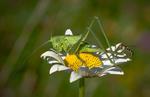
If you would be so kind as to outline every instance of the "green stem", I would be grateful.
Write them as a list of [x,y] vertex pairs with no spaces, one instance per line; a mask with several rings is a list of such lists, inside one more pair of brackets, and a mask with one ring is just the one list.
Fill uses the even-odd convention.
[[79,81],[79,97],[84,97],[85,87],[84,78],[81,78]]

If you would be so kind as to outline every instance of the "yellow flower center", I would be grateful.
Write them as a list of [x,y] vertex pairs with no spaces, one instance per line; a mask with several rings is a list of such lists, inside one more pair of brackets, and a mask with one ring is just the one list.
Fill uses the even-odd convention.
[[69,67],[75,71],[76,71],[82,66],[88,67],[90,69],[94,67],[100,67],[102,64],[102,62],[99,57],[96,56],[90,53],[81,53],[77,55],[73,54],[69,55],[67,55],[65,59],[65,63],[66,62],[68,67]]

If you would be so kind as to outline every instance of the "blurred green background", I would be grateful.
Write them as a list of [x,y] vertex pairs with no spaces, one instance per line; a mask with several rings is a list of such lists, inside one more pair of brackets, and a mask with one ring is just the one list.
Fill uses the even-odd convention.
[[[54,74],[50,76],[48,72],[49,72],[50,65],[41,59],[40,56],[43,52],[49,49],[49,45],[46,45],[40,49],[36,50],[40,45],[49,39],[51,35],[59,35],[63,34],[67,28],[71,28],[74,33],[79,34],[86,31],[86,28],[92,20],[94,16],[100,16],[104,26],[104,28],[111,42],[111,44],[115,44],[119,42],[122,42],[129,46],[134,52],[133,57],[133,61],[121,66],[125,73],[125,76],[118,76],[110,75],[100,78],[94,78],[86,80],[86,97],[150,97],[150,0],[0,0],[0,97],[78,97],[78,81],[74,83],[70,84],[69,79],[70,74],[66,72],[59,72]],[[97,29],[95,33],[100,33],[99,29]],[[92,41],[94,41],[92,37],[87,38]]]

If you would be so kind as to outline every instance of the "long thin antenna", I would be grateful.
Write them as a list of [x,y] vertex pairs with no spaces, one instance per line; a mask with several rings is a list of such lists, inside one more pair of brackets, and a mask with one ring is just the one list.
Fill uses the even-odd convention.
[[114,63],[111,59],[107,53],[106,49],[104,47],[100,41],[99,40],[94,33],[91,28],[88,28],[88,29],[92,34],[96,40],[98,44],[106,54],[106,55],[111,62],[112,63]]
[[108,46],[108,47],[112,47],[111,46],[106,34],[105,33],[103,26],[99,18],[95,16],[95,20],[96,19],[102,33],[105,39]]
[[[95,16],[96,21],[97,20],[97,22],[100,28],[100,29],[106,41],[106,42],[112,53],[113,58],[114,57],[113,50],[112,50],[109,40],[108,40],[107,35],[105,33],[102,23],[98,17]],[[113,60],[113,61],[115,61]],[[113,63],[114,63],[114,62]]]
[[[88,36],[88,35],[90,31],[88,30],[87,32],[83,33],[81,37],[78,41],[77,43],[72,46],[70,54],[71,53],[77,53],[77,51],[78,51],[80,46],[83,41],[85,41]],[[95,21],[95,19],[93,19],[89,26],[90,29]]]
[[50,41],[51,41],[53,34],[51,31],[50,36]]
[[88,27],[87,29],[89,30],[94,37],[98,44],[102,49],[104,52],[105,50],[105,48],[104,47],[97,37],[94,33],[92,29]]
[[30,59],[28,58],[31,58],[33,54],[34,54],[42,47],[51,42],[50,41],[49,39],[48,41],[47,41],[43,43],[38,47],[25,59],[23,59],[25,60],[21,63],[24,64]]

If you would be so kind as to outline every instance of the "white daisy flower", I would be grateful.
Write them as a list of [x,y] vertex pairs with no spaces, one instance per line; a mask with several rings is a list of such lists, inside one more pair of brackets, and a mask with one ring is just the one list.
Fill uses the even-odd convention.
[[[56,51],[52,49],[48,51],[47,51],[41,55],[41,58],[45,59],[49,62],[48,63],[52,65],[52,66],[50,69],[49,74],[51,74],[58,71],[62,71],[66,70],[71,71],[70,82],[71,83],[83,77],[100,77],[108,74],[123,75],[124,73],[117,65],[124,63],[131,60],[128,56],[132,54],[131,53],[129,49],[121,43],[118,44],[114,46],[111,46],[111,48],[106,49],[107,53],[105,52],[100,52],[102,53],[96,52],[92,53],[86,52],[82,52],[78,54],[70,54],[66,53],[65,55],[57,52]],[[66,30],[65,36],[66,35],[73,35],[70,29]],[[109,60],[111,59],[113,62],[113,63]]]

